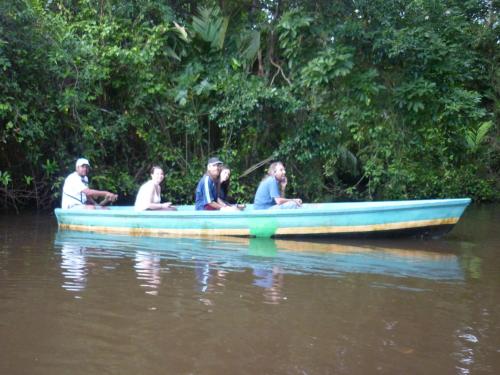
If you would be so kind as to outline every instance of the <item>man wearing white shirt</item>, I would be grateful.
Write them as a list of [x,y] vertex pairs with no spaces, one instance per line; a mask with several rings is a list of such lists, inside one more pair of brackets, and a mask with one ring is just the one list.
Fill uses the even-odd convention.
[[[108,203],[116,201],[118,197],[116,194],[106,191],[95,190],[88,187],[88,178],[87,176],[90,169],[90,164],[88,160],[84,158],[79,158],[76,163],[76,170],[65,179],[63,190],[61,207],[64,209],[74,208],[75,207],[93,209],[97,206],[103,206]],[[98,204],[94,199],[100,197],[104,197],[104,200]]]

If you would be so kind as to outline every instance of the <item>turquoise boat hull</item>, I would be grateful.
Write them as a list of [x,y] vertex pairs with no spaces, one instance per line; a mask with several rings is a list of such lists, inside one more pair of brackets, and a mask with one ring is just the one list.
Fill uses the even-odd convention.
[[92,210],[75,208],[71,209],[56,209],[55,213],[60,228],[81,231],[120,233],[132,235],[175,236],[237,236],[260,237],[359,236],[384,236],[398,234],[441,235],[449,231],[458,221],[466,208],[471,203],[469,198],[461,199],[443,199],[369,202],[304,204],[302,208],[289,210],[256,210],[250,205],[243,211],[232,212],[224,211],[196,211],[193,206],[178,206],[178,211],[147,211],[137,212],[131,207],[114,207]]

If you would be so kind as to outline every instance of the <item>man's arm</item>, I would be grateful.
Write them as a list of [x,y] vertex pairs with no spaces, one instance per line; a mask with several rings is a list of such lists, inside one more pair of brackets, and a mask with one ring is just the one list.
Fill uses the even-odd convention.
[[280,205],[288,202],[293,201],[299,206],[303,205],[302,204],[302,200],[300,198],[296,198],[290,199],[282,197],[273,198],[275,199],[276,204]]
[[204,192],[205,200],[209,206],[213,208],[218,210],[225,206],[220,198],[218,198],[215,200],[211,200],[215,198],[215,185],[209,181],[211,181],[210,177],[206,175],[203,183],[204,187]]
[[221,208],[226,206],[226,205],[222,203],[223,204],[219,203],[222,200],[218,199],[218,201],[213,201],[207,204],[213,208],[218,210],[221,209]]
[[295,198],[291,199],[285,198],[285,191],[287,183],[287,179],[285,176],[282,181],[281,181],[279,185],[280,189],[280,197],[275,197],[274,199],[276,203],[276,204],[280,205],[288,202],[293,201],[299,206],[303,205],[302,204],[302,200],[299,198]]
[[96,204],[94,198],[99,197],[104,197],[106,202],[113,202],[117,200],[118,196],[117,194],[112,193],[108,191],[103,191],[87,188],[81,191],[86,194],[87,198],[92,204]]
[[217,202],[221,207],[225,207],[230,206],[229,204],[220,198],[217,198]]

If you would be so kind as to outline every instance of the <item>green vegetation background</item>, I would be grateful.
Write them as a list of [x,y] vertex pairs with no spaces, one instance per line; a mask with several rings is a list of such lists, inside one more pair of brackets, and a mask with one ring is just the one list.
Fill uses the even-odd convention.
[[287,165],[290,192],[310,201],[431,198],[468,196],[478,200],[498,200],[500,163],[499,122],[500,72],[499,1],[479,0],[332,0],[231,0],[209,1],[139,0],[0,0],[0,205],[6,208],[34,206],[47,209],[59,203],[62,180],[73,170],[75,159],[83,155],[92,161],[92,186],[120,193],[121,203],[131,202],[152,163],[162,164],[167,172],[163,198],[179,203],[192,203],[195,184],[203,172],[208,156],[217,155],[233,168],[232,194],[242,201],[250,201],[269,160],[282,159]]

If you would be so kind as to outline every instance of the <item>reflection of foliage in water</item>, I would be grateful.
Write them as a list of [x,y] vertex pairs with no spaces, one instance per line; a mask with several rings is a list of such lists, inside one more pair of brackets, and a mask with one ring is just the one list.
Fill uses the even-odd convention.
[[466,272],[468,276],[474,279],[481,279],[482,275],[482,259],[474,254],[477,247],[470,243],[463,242],[462,245],[463,251],[460,257],[460,263],[462,267]]

